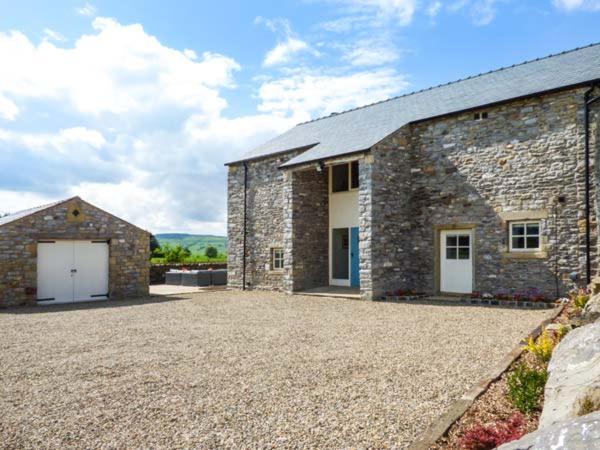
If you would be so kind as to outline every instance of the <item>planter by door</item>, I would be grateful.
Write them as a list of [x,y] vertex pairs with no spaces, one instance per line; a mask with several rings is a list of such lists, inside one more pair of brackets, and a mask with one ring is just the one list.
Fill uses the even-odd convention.
[[109,291],[108,280],[109,244],[105,241],[57,241],[39,242],[37,255],[38,302],[51,303],[64,303],[100,299],[106,299]]
[[472,230],[445,230],[440,232],[440,291],[446,293],[471,293],[473,289],[473,234]]

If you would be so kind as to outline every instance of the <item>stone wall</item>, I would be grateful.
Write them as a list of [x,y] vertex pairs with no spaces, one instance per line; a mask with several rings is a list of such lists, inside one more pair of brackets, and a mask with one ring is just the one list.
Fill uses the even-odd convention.
[[162,264],[151,264],[150,269],[150,284],[165,284],[165,274],[172,269],[177,270],[183,269],[192,270],[208,270],[227,269],[227,263],[166,263]]
[[[475,229],[474,268],[474,290],[489,292],[537,287],[554,296],[557,278],[561,296],[569,286],[568,275],[574,271],[585,277],[584,227],[583,88],[514,102],[486,109],[489,119],[477,121],[468,113],[430,120],[405,127],[373,149],[372,199],[373,295],[395,289],[412,289],[434,294],[438,288],[436,258],[437,247],[436,236],[441,228],[471,226]],[[543,233],[543,251],[526,259],[507,252],[508,240],[508,221],[512,217],[541,218]],[[595,213],[593,219],[594,259],[596,254]],[[563,204],[556,201],[559,196],[564,198]]]
[[308,169],[294,172],[289,172],[286,176],[288,181],[285,192],[284,235],[285,257],[285,275],[284,286],[286,291],[290,292],[328,285],[329,272],[328,243],[329,230],[328,215],[328,182],[327,171],[317,172],[313,166]]
[[[0,227],[0,306],[10,306],[36,303],[37,293],[37,241],[46,239],[87,240],[109,240],[109,289],[111,298],[143,296],[148,294],[149,278],[149,233],[117,218],[77,198],[76,198],[48,209],[43,210]],[[69,213],[76,209],[80,212],[75,216]]]
[[[248,289],[257,288],[271,290],[282,290],[284,272],[270,270],[270,252],[273,247],[284,248],[284,204],[286,200],[284,193],[288,181],[284,178],[285,172],[278,167],[297,154],[297,151],[285,154],[248,162],[247,187],[247,231],[246,254],[246,283]],[[244,164],[229,165],[228,180],[228,287],[241,288],[243,277],[244,183]]]

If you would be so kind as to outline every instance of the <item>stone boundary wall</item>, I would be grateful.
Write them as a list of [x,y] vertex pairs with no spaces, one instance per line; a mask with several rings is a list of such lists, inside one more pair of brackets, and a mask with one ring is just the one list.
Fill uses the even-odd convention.
[[180,270],[184,268],[190,270],[208,270],[227,269],[227,263],[220,263],[217,262],[213,263],[179,263],[151,264],[150,269],[150,284],[165,284],[165,273],[172,269]]

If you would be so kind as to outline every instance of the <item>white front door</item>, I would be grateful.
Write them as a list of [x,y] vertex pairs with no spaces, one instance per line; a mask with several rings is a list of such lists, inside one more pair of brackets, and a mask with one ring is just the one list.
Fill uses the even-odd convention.
[[109,247],[107,242],[97,241],[47,241],[38,243],[37,272],[37,298],[39,302],[50,303],[66,303],[85,300],[106,299],[108,291],[108,273]]
[[440,291],[448,293],[471,293],[473,288],[473,234],[472,230],[448,230],[441,231],[440,242]]

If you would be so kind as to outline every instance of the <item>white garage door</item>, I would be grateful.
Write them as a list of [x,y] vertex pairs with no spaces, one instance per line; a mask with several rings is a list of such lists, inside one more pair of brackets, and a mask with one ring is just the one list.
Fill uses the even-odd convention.
[[44,241],[38,243],[37,284],[37,297],[39,302],[50,303],[63,303],[101,299],[106,299],[108,292],[108,273],[109,247],[107,241],[78,241]]

